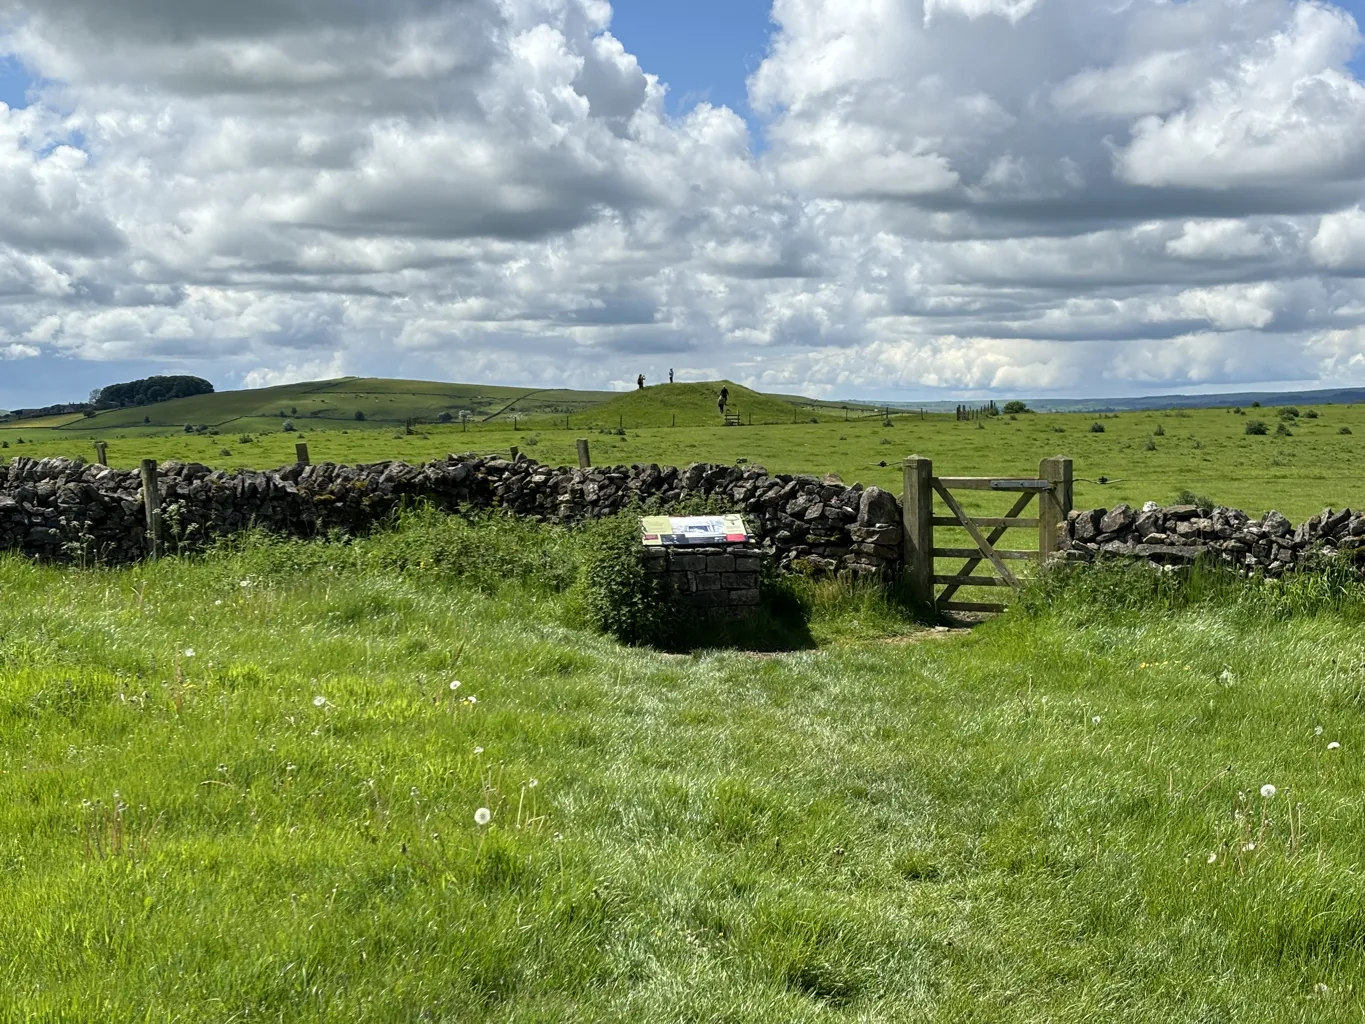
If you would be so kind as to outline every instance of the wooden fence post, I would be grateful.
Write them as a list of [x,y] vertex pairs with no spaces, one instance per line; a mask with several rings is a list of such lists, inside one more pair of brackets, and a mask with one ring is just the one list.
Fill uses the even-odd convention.
[[591,466],[588,439],[577,439],[577,450],[579,467],[585,469]]
[[141,461],[140,469],[146,521],[149,558],[154,559],[159,558],[160,548],[161,518],[160,499],[156,460],[145,459]]
[[1052,489],[1039,493],[1039,555],[1041,563],[1046,563],[1058,550],[1058,529],[1073,507],[1073,465],[1071,459],[1058,456],[1042,460],[1039,471],[1039,477],[1052,483]]
[[107,442],[97,441],[94,444],[96,455],[96,465],[107,466]]
[[931,607],[934,601],[933,586],[934,565],[933,550],[933,497],[931,460],[916,455],[903,460],[904,484],[902,499],[903,526],[903,561],[912,600],[925,607]]
[[307,442],[300,442],[296,444],[296,461],[299,466],[310,466],[310,458]]

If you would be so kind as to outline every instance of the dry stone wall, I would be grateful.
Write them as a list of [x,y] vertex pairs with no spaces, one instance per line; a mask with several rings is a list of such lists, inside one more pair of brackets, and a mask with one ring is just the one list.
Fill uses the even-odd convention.
[[1310,556],[1344,554],[1360,557],[1365,548],[1365,513],[1328,508],[1295,527],[1282,515],[1274,510],[1255,520],[1240,510],[1220,507],[1205,510],[1193,505],[1159,506],[1150,502],[1137,511],[1127,505],[1071,512],[1064,526],[1060,546],[1068,561],[1089,561],[1101,556],[1142,559],[1163,564],[1183,564],[1206,556],[1244,571],[1276,575],[1303,564]]
[[[900,559],[900,508],[895,496],[876,487],[846,486],[836,477],[774,475],[759,466],[692,465],[682,468],[643,465],[576,469],[548,467],[522,456],[513,461],[486,456],[453,455],[421,465],[392,462],[353,466],[327,463],[268,471],[220,471],[197,464],[167,462],[158,469],[166,550],[192,550],[252,526],[284,536],[357,535],[386,519],[404,502],[427,501],[443,509],[497,509],[550,522],[571,522],[613,514],[637,502],[665,510],[691,498],[717,498],[742,511],[765,556],[780,569],[826,574],[890,576]],[[139,473],[68,460],[17,458],[0,467],[0,549],[51,561],[120,564],[143,558],[147,539]]]

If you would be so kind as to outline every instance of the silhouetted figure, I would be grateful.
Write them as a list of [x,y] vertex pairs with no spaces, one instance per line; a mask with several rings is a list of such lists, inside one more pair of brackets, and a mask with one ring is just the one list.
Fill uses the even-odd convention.
[[645,386],[645,377],[642,373],[637,378],[637,388],[642,390]]
[[668,372],[669,383],[671,384],[674,383],[674,371],[671,367]]
[[718,397],[718,409],[721,414],[724,415],[726,406],[728,402],[728,387],[722,387]]

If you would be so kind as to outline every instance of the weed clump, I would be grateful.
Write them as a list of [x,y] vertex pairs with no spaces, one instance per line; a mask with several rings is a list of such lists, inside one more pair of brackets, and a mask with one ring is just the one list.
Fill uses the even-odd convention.
[[628,645],[657,645],[668,639],[672,622],[678,621],[670,595],[659,581],[646,572],[638,518],[634,514],[624,513],[598,522],[585,529],[581,566],[574,595],[587,625]]
[[1092,433],[1104,433],[1106,429],[1102,423],[1097,422],[1093,422],[1088,430]]
[[1178,491],[1175,497],[1175,504],[1194,506],[1202,510],[1212,510],[1217,504],[1212,498],[1195,492],[1187,488]]
[[1269,430],[1266,424],[1262,421],[1258,419],[1251,419],[1246,422],[1244,426],[1244,434],[1248,435],[1261,436],[1268,434]]

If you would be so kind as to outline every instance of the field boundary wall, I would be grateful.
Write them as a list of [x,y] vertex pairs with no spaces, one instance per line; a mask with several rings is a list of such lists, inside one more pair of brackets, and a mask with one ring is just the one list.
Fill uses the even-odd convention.
[[[251,527],[288,537],[357,536],[386,521],[405,503],[428,502],[442,510],[500,510],[548,522],[567,523],[611,515],[639,502],[664,511],[689,499],[718,498],[741,510],[763,553],[780,570],[889,578],[899,570],[902,538],[899,503],[894,495],[877,487],[847,486],[835,476],[769,474],[762,466],[730,466],[699,463],[680,468],[648,465],[556,469],[525,458],[453,455],[417,466],[397,461],[366,465],[298,464],[271,471],[223,471],[192,463],[168,462],[152,469],[159,494],[158,545],[162,552],[193,551]],[[76,460],[17,458],[0,467],[0,551],[16,551],[39,560],[88,564],[124,564],[144,558],[152,548],[141,473]]]

